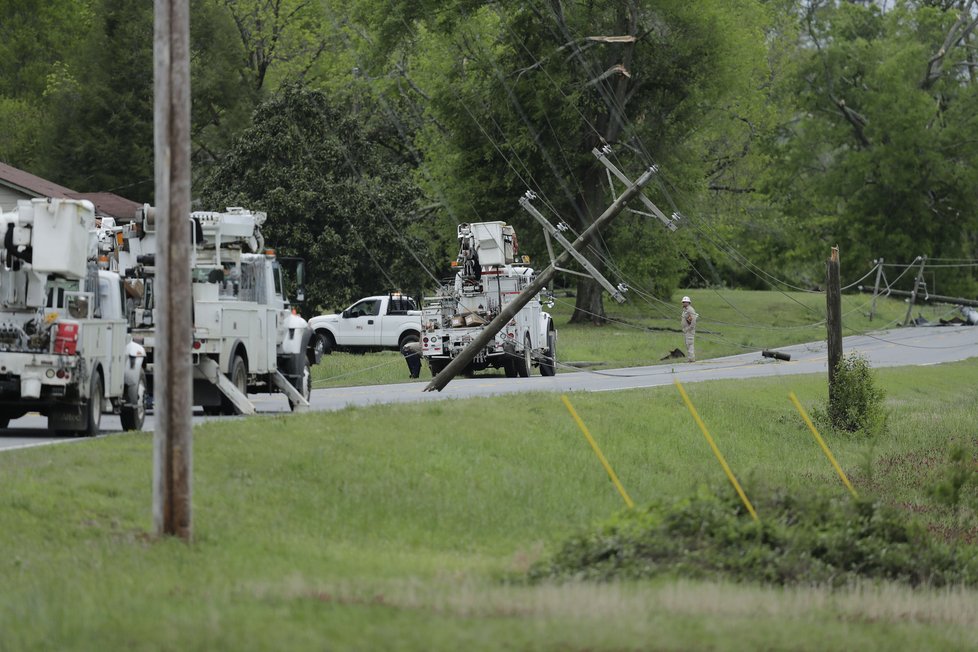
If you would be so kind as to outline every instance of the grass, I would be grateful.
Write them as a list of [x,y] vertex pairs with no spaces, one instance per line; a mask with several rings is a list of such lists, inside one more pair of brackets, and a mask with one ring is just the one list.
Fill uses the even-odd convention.
[[[682,292],[690,295],[700,316],[696,341],[697,359],[706,359],[825,339],[825,300],[822,294],[794,292],[784,293],[732,290],[696,289]],[[683,335],[679,332],[679,305],[643,301],[636,297],[621,306],[610,301],[605,305],[609,321],[601,327],[568,323],[574,308],[574,298],[558,291],[554,306],[548,309],[558,327],[558,363],[573,364],[595,369],[663,364],[662,358],[677,348],[684,351]],[[314,388],[354,385],[409,382],[406,364],[398,352],[387,351],[359,355],[344,353],[328,355],[314,370]],[[863,295],[843,295],[844,336],[895,326],[906,316],[907,303],[886,297],[878,300],[874,320],[868,320],[872,296]],[[933,322],[957,313],[947,305],[927,305],[914,310],[914,316],[920,315]],[[428,382],[431,376],[425,366],[418,382]],[[500,370],[488,370],[478,375],[503,375]]]
[[[146,434],[120,435],[62,446],[3,453],[0,462],[0,649],[131,650],[386,649],[978,649],[978,592],[958,589],[912,591],[901,586],[866,584],[839,591],[816,587],[777,589],[717,582],[658,581],[643,583],[518,586],[501,581],[553,550],[564,538],[624,507],[557,395],[530,394],[513,397],[405,405],[205,423],[196,429],[194,447],[194,542],[151,539],[152,442]],[[914,511],[940,536],[959,537],[976,526],[973,511],[960,523],[927,493],[953,441],[973,441],[978,407],[973,361],[935,367],[879,370],[880,382],[887,392],[893,432],[878,442],[826,434],[834,453],[860,490]],[[757,481],[797,490],[832,485],[845,492],[786,397],[792,389],[808,409],[826,399],[823,377],[696,383],[686,389],[747,492]],[[722,472],[673,387],[608,394],[574,394],[571,400],[636,503],[723,485]]]

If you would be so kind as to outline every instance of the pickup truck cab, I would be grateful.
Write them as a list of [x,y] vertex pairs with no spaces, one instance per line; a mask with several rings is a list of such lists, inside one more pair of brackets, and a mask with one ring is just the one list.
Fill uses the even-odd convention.
[[407,343],[420,341],[421,325],[421,312],[412,298],[398,293],[367,297],[358,301],[340,313],[315,317],[309,320],[309,326],[325,341],[325,353],[334,350],[357,352],[388,349],[398,350]]

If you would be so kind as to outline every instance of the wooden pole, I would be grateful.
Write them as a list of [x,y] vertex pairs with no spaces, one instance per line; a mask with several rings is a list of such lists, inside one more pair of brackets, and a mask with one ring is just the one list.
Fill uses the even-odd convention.
[[917,299],[918,289],[922,282],[926,260],[926,256],[920,256],[920,265],[910,297],[907,314],[903,323],[904,327],[910,322],[912,311]]
[[153,519],[156,536],[169,535],[189,540],[192,534],[191,504],[192,444],[192,385],[190,343],[192,339],[190,261],[190,113],[189,0],[155,0],[154,37],[154,119],[155,185],[158,225],[157,326],[157,345],[155,359],[155,414],[153,484]]
[[829,398],[830,412],[833,401],[836,369],[843,356],[841,311],[841,281],[839,251],[837,246],[832,248],[830,257],[827,262],[826,293],[826,316],[828,359]]
[[879,292],[879,288],[882,274],[884,259],[880,258],[877,262],[877,272],[872,300],[871,309],[869,316],[869,321],[872,321],[875,315],[876,303]]
[[[547,285],[555,274],[557,268],[565,264],[571,257],[571,253],[565,250],[526,287],[520,294],[504,307],[498,315],[425,387],[424,391],[441,391],[455,376],[466,368],[471,361],[520,310]],[[580,251],[597,235],[598,231],[616,217],[653,177],[656,171],[654,167],[644,173],[587,228],[572,244],[573,250]]]

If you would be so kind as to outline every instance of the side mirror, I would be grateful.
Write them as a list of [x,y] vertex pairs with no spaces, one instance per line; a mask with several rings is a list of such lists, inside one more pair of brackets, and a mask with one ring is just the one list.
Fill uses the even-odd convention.
[[342,317],[344,318],[348,318],[350,317],[350,313],[348,309],[345,309],[341,314]]

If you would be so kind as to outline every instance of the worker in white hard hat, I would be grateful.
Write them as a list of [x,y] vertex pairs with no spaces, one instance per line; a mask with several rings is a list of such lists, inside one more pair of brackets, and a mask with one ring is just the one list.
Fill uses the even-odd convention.
[[695,362],[694,344],[695,330],[698,315],[693,307],[689,296],[683,296],[682,301],[681,325],[684,335],[687,354],[687,362]]

